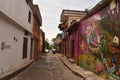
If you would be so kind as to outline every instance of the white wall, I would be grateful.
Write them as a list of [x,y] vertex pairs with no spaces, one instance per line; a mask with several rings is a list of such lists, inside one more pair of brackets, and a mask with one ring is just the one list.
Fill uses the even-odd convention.
[[8,16],[19,24],[26,29],[31,32],[32,32],[33,19],[33,15],[31,18],[31,24],[28,23],[28,15],[30,10],[32,14],[32,12],[30,8],[26,2],[26,0],[0,0],[0,10]]
[[[28,52],[27,56],[28,54],[27,58],[23,59],[22,57],[23,57],[22,53],[23,55],[23,44],[24,30],[23,30],[17,27],[19,27],[19,26],[15,24],[11,21],[7,19],[8,18],[2,16],[1,14],[0,17],[0,74],[2,71],[1,71],[3,67],[3,73],[4,72],[9,71],[18,67],[22,65],[23,64],[27,64],[25,63],[30,61],[30,34],[28,37]],[[1,50],[1,42],[4,41],[6,45],[10,45],[11,47],[7,49]],[[14,40],[14,36],[17,40],[17,41]],[[9,0],[11,1],[13,0]],[[1,2],[0,4],[1,6]]]

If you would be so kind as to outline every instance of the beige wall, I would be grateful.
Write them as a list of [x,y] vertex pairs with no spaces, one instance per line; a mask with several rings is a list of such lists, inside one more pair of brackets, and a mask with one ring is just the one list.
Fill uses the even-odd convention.
[[33,16],[31,19],[31,24],[28,23],[28,18],[29,10],[32,14],[32,12],[30,8],[26,2],[26,0],[0,0],[0,10],[5,14],[15,21],[19,24],[24,28],[31,32],[32,32],[32,27],[33,21],[32,23],[33,20]]
[[[32,14],[32,12],[30,8],[26,3],[25,0],[0,0],[0,73],[10,71],[18,67],[22,66],[22,65],[30,62],[30,50],[31,44],[30,46],[31,39],[31,35],[29,34],[32,33],[33,20],[31,18],[31,24],[28,23],[28,14],[30,10]],[[28,38],[27,53],[27,58],[23,59],[22,56],[23,58],[23,38],[26,37]],[[3,50],[1,48],[1,43],[4,42],[6,43],[4,44],[9,46]],[[27,30],[31,33],[28,34],[30,35],[26,36],[24,34],[25,29],[26,30]],[[15,40],[14,39],[14,38],[18,40],[17,41]]]
[[80,21],[81,17],[69,17],[68,20],[68,27],[70,27],[72,20]]
[[[6,19],[0,15],[0,73],[3,67],[3,72],[5,72],[20,66],[23,64],[24,64],[29,61],[30,57],[30,36],[28,36],[28,55],[26,59],[22,59],[23,49],[23,43],[24,31],[21,29],[17,28],[18,25],[17,25]],[[5,43],[5,45],[9,45],[11,46],[7,49],[1,50],[1,44],[3,40]],[[17,41],[14,40],[14,36],[17,40]]]

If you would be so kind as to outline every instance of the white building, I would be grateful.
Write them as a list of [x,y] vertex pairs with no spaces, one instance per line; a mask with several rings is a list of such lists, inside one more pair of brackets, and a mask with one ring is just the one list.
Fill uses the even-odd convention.
[[32,44],[32,36],[33,18],[33,13],[32,11],[33,7],[32,0],[0,0],[0,74],[2,74],[10,72],[16,70],[20,68],[24,65],[25,65],[29,64],[32,60],[32,52],[33,52],[31,48]]

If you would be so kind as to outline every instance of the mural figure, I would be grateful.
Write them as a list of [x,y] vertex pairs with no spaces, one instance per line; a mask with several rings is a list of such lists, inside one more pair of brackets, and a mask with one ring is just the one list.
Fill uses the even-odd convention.
[[104,57],[103,54],[107,54],[108,49],[107,42],[105,38],[105,35],[101,34],[100,37],[100,43],[99,48],[99,52],[101,56],[101,57],[102,62]]
[[116,65],[113,63],[111,63],[107,70],[108,70],[109,74],[112,75],[113,75],[113,74],[115,71]]
[[115,35],[113,39],[113,43],[115,46],[119,46],[119,38],[116,36]]
[[86,30],[86,41],[88,45],[90,44],[91,34],[92,31],[91,26],[88,26]]
[[98,49],[98,46],[100,42],[100,36],[99,36],[97,31],[95,27],[95,23],[93,22],[90,24],[89,25],[86,29],[85,34],[86,32],[86,43],[88,47],[87,48],[88,52],[92,53],[91,52],[90,50],[93,49],[95,49],[93,50]]
[[[83,53],[87,53],[86,54],[82,54],[83,63],[83,67],[84,67],[89,70],[91,70],[91,69],[97,73],[98,73],[103,76],[107,74],[109,78],[104,77],[107,79],[111,78],[109,76],[116,76],[120,78],[120,45],[120,12],[120,1],[118,0],[112,0],[114,1],[113,4],[110,4],[94,14],[86,19],[82,22],[81,21],[82,29],[82,36],[85,37],[82,41],[81,46],[83,46],[81,50],[85,52]],[[84,43],[84,47],[83,45]]]
[[119,80],[120,80],[120,68],[119,70],[114,73],[119,77]]

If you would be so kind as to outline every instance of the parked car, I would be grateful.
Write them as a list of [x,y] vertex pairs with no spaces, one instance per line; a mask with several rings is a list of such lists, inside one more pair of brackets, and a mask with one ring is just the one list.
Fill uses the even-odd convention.
[[57,49],[52,49],[53,54],[56,54],[57,53]]
[[45,53],[48,53],[49,51],[49,49],[47,49],[46,48]]

